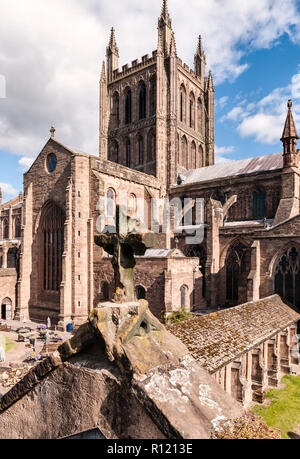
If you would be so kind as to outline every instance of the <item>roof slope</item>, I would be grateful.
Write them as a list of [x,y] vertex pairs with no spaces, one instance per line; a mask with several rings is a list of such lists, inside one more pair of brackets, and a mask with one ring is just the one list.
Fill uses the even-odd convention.
[[207,370],[211,373],[215,372],[254,347],[275,335],[300,319],[300,315],[284,303],[278,295],[275,295],[258,301],[245,304],[215,313],[198,317],[194,319],[171,325],[167,328],[186,345],[194,358]]
[[235,161],[231,161],[207,167],[194,170],[190,170],[185,173],[182,184],[184,185],[194,183],[203,182],[220,178],[256,173],[274,170],[283,168],[283,158],[282,153],[275,154],[246,159]]

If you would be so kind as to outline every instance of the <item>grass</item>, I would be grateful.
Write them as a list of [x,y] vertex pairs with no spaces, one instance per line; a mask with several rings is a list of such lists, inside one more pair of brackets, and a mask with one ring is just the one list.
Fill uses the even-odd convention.
[[278,428],[282,434],[282,438],[287,439],[293,438],[293,434],[298,427],[299,430],[300,424],[300,376],[285,376],[281,382],[285,384],[285,388],[280,390],[274,389],[270,390],[267,394],[267,398],[271,399],[270,405],[266,407],[257,405],[252,409],[252,412],[260,416],[264,419],[268,426]]

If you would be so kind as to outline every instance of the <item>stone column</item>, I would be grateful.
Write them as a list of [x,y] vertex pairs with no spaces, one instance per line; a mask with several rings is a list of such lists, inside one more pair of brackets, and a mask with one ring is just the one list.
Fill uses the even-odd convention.
[[7,267],[7,261],[8,247],[5,245],[4,245],[2,250],[3,250],[2,267],[2,268],[6,269]]
[[260,267],[261,263],[260,252],[260,241],[256,239],[253,243],[251,247],[251,267],[249,275],[247,281],[247,300],[248,302],[252,301],[256,301],[260,299]]

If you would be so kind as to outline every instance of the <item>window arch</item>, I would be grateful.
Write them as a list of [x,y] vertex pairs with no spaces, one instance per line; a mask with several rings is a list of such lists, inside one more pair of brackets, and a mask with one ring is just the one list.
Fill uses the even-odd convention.
[[186,122],[186,90],[184,85],[182,83],[180,90],[180,121],[184,123]]
[[136,289],[136,296],[137,300],[146,299],[146,291],[144,287],[142,286],[138,286]]
[[137,199],[135,194],[131,193],[129,196],[128,208],[131,210],[132,210],[133,216],[135,216],[137,211]]
[[114,218],[116,214],[116,193],[113,188],[109,188],[107,191],[106,198],[106,213],[108,218]]
[[146,105],[147,101],[146,92],[146,86],[144,82],[142,82],[140,86],[139,95],[139,119],[141,120],[146,118]]
[[125,92],[125,123],[126,125],[131,123],[132,121],[132,96],[131,91],[128,87]]
[[265,213],[265,192],[261,190],[255,190],[253,194],[253,218],[263,218],[266,216]]
[[125,164],[129,169],[131,166],[131,145],[130,140],[128,137],[125,142]]
[[180,289],[180,294],[181,308],[187,308],[189,306],[188,301],[188,287],[186,285],[182,285]]
[[197,128],[198,132],[202,133],[202,103],[201,98],[198,98],[197,105]]
[[202,145],[199,145],[199,151],[198,155],[196,168],[199,168],[204,167],[204,154]]
[[117,141],[115,140],[114,140],[110,142],[110,145],[108,159],[113,162],[119,163],[119,145]]
[[181,142],[181,158],[180,165],[186,168],[187,170],[188,166],[187,161],[188,163],[187,150],[188,146],[186,137],[184,136],[183,135]]
[[190,96],[189,111],[190,109],[189,118],[190,128],[195,129],[195,97],[193,93],[191,91]]
[[150,116],[152,116],[156,114],[156,75],[154,75],[151,77],[150,84]]
[[226,265],[226,300],[232,302],[237,302],[238,300],[239,275],[239,259],[235,250],[232,248],[227,258]]
[[196,152],[196,145],[194,141],[193,141],[191,145],[191,159],[190,168],[192,169],[196,169],[197,165]]
[[120,108],[119,97],[119,93],[116,91],[113,96],[112,109],[112,128],[118,128],[120,123]]
[[138,165],[144,165],[144,139],[142,135],[139,135],[138,138]]
[[281,256],[276,265],[275,268],[274,284],[275,292],[276,293],[281,296],[283,300],[300,310],[300,253],[299,249],[295,247],[291,247]]
[[15,238],[20,238],[21,236],[21,222],[20,217],[16,217],[15,220],[14,224],[15,228]]
[[64,229],[65,215],[62,209],[52,202],[50,202],[45,206],[41,222],[43,242],[43,289],[46,291],[59,291],[60,285],[62,278],[62,257],[64,249]]
[[7,218],[6,217],[3,221],[3,239],[9,239],[9,222]]
[[155,131],[151,129],[148,134],[147,145],[147,172],[151,175],[155,175],[156,173],[156,136]]

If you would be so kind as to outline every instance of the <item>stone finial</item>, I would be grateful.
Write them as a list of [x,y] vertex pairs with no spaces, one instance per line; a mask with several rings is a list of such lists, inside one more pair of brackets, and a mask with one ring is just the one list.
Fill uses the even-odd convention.
[[293,117],[292,110],[292,100],[290,99],[287,104],[288,110],[288,112],[281,141],[283,141],[286,139],[299,139],[297,132],[297,131]]
[[51,138],[54,138],[55,136],[56,129],[52,126],[51,127],[50,131],[51,135]]
[[119,50],[118,48],[116,39],[115,34],[115,30],[112,26],[111,31],[111,33],[109,43],[107,50],[107,53],[111,52],[119,57]]
[[161,18],[162,18],[166,21],[170,20],[170,16],[168,10],[167,0],[163,0],[163,2],[161,14]]
[[106,74],[105,63],[103,60],[102,65],[101,76],[101,80],[105,81],[106,79]]
[[287,105],[288,109],[291,109],[293,104],[292,105],[292,101],[293,100],[289,99]]
[[281,140],[283,144],[283,154],[284,162],[283,166],[286,168],[292,167],[296,167],[298,163],[297,154],[297,140],[299,139],[292,112],[292,100],[288,100],[287,107],[288,107],[288,111],[284,128],[283,133]]
[[213,90],[214,90],[213,78],[212,74],[212,70],[209,70],[208,85],[208,89]]

